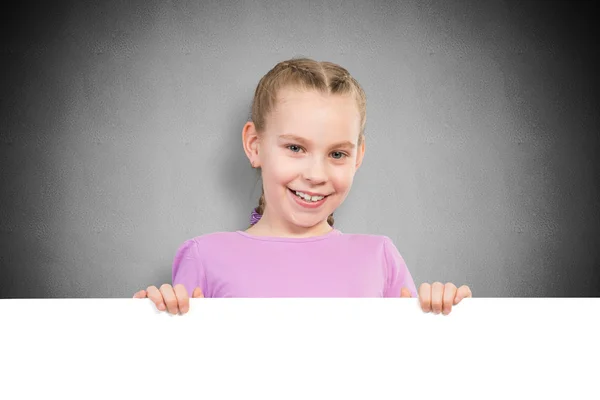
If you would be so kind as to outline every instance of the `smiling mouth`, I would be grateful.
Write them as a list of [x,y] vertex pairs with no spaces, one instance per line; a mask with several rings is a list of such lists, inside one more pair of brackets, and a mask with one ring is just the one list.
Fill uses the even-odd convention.
[[312,196],[303,192],[299,191],[295,191],[289,188],[287,189],[297,197],[305,201],[310,202],[316,202],[320,201],[329,196],[330,195],[316,195]]

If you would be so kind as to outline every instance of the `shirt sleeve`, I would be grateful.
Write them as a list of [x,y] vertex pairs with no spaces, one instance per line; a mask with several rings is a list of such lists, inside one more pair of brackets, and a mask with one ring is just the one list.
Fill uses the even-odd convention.
[[197,244],[194,239],[189,239],[182,244],[178,249],[175,256],[172,267],[172,283],[173,287],[178,284],[183,284],[187,291],[189,296],[191,297],[195,288],[200,287],[204,297],[207,297],[207,289],[205,273],[199,255]]
[[400,297],[402,288],[409,288],[412,297],[417,299],[418,295],[415,284],[403,258],[390,238],[384,236],[384,253],[386,265],[387,278],[386,285],[384,292],[384,297]]

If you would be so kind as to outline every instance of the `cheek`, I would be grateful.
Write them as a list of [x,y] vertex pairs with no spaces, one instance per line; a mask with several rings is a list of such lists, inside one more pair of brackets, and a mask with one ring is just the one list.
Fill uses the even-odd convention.
[[268,181],[273,184],[286,184],[297,178],[299,170],[297,163],[284,156],[273,154],[264,162],[263,169],[263,180]]
[[355,172],[352,166],[347,166],[337,168],[332,172],[331,179],[337,191],[341,191],[340,192],[349,190],[352,184]]

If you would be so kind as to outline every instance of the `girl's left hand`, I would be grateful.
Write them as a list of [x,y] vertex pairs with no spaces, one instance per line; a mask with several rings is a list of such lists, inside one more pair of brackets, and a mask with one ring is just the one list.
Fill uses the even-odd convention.
[[[436,282],[432,284],[426,283],[421,284],[418,291],[421,307],[424,312],[428,312],[433,311],[434,314],[439,314],[441,311],[444,315],[448,315],[451,311],[453,305],[457,305],[463,298],[472,297],[472,293],[469,287],[464,285],[457,289],[455,285],[451,283],[442,284],[441,282]],[[403,288],[401,292],[401,297],[406,298],[411,297],[411,293],[407,288]]]

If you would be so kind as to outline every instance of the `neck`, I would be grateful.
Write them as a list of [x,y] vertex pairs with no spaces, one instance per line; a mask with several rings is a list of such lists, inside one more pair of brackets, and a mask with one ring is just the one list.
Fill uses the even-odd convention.
[[298,238],[320,236],[331,232],[333,228],[325,220],[311,227],[305,227],[292,224],[273,218],[270,218],[266,211],[259,221],[254,225],[245,231],[248,233],[259,236],[285,237]]

